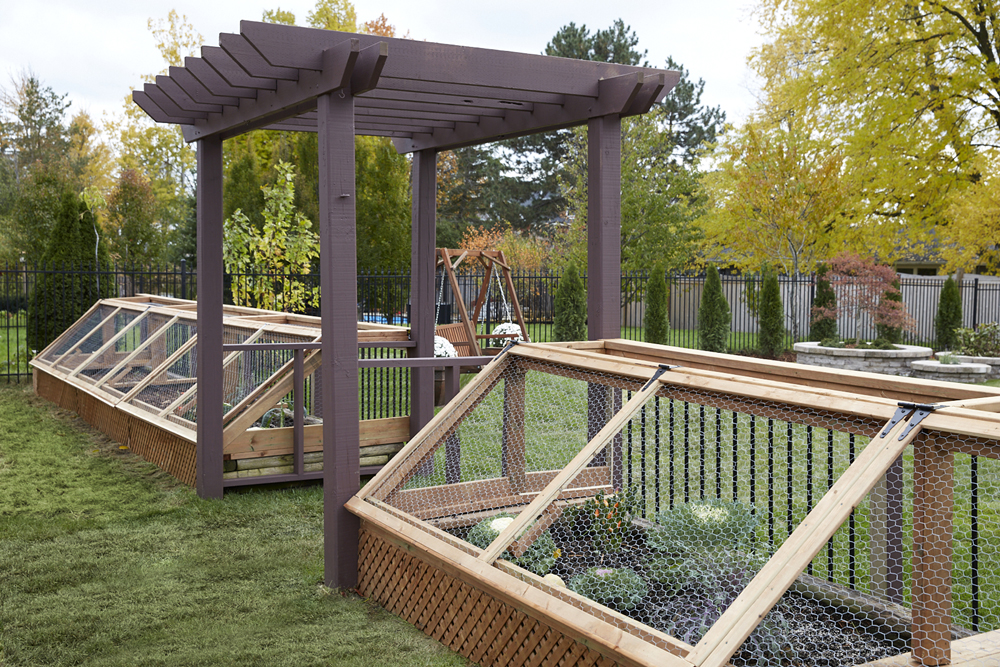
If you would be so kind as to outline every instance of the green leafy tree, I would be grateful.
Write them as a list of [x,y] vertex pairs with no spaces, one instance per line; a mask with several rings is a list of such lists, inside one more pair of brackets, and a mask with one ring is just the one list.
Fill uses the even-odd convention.
[[961,293],[959,286],[953,277],[949,276],[942,286],[935,322],[935,342],[938,350],[955,350],[958,341],[955,329],[962,327],[963,322]]
[[[573,134],[571,130],[558,130],[504,141],[498,144],[505,156],[503,173],[511,172],[517,176],[498,183],[509,193],[500,199],[524,203],[520,220],[506,217],[519,230],[545,231],[549,222],[565,217],[567,201],[559,183],[567,180],[562,174]],[[638,38],[633,30],[619,19],[606,29],[592,32],[584,25],[577,27],[574,22],[562,27],[544,49],[546,55],[559,57],[637,65],[645,59],[646,51],[638,52]]]
[[698,335],[699,345],[702,350],[713,352],[723,353],[728,350],[731,322],[730,307],[722,288],[721,279],[717,268],[713,265],[708,265],[706,272],[706,276],[698,314]]
[[116,260],[126,265],[147,265],[160,257],[163,238],[156,222],[156,204],[150,184],[139,171],[129,169],[122,172],[116,185],[107,200],[107,225],[109,250]]
[[[655,263],[661,264],[668,270],[676,270],[688,264],[693,256],[700,232],[694,221],[701,215],[705,202],[699,175],[692,167],[671,158],[677,147],[667,126],[665,113],[662,108],[656,108],[648,114],[622,119],[621,199],[621,258],[623,271],[639,271]],[[573,219],[568,229],[567,255],[583,266],[587,257],[588,194],[587,179],[587,128],[576,128],[563,177],[568,179],[563,185]],[[625,294],[626,301],[632,296]]]
[[367,270],[392,270],[409,266],[410,256],[411,200],[408,159],[397,152],[389,139],[378,137],[358,137],[356,141],[356,178],[357,262],[359,268]]
[[665,278],[665,268],[661,265],[657,265],[650,273],[647,285],[645,319],[645,342],[666,345],[669,341],[670,334],[669,311],[669,294]]
[[575,263],[570,262],[566,267],[560,280],[554,298],[554,319],[553,336],[556,341],[578,341],[587,339],[587,294]]
[[23,260],[29,263],[36,263],[44,258],[62,209],[62,195],[73,187],[64,173],[58,166],[37,161],[26,170],[14,193],[10,212],[9,225],[4,232],[7,260]]
[[19,171],[25,169],[37,161],[47,162],[60,159],[67,146],[67,130],[64,125],[65,111],[71,104],[65,100],[67,94],[59,95],[50,87],[45,87],[32,72],[24,72],[14,80],[12,89],[0,91],[0,106],[4,110],[0,120],[0,134],[4,148],[13,151]]
[[0,89],[0,254],[0,260],[37,262],[42,259],[60,208],[60,197],[64,190],[81,191],[88,187],[106,188],[110,181],[110,156],[88,115],[82,112],[73,117],[67,126],[65,116],[69,103],[27,71],[13,80],[11,89]]
[[303,281],[301,277],[311,273],[312,262],[319,256],[319,236],[312,231],[310,221],[294,209],[294,167],[286,163],[278,163],[279,181],[273,186],[264,186],[265,207],[263,228],[258,231],[238,209],[226,222],[223,250],[225,268],[229,273],[240,275],[240,283],[233,288],[234,301],[239,304],[287,312],[301,312],[308,306],[319,306],[319,287]]
[[307,22],[311,27],[346,32],[356,32],[356,11],[350,0],[318,0],[315,7],[307,15]]
[[837,299],[836,294],[828,278],[829,267],[825,263],[818,266],[816,273],[816,285],[811,316],[810,340],[817,341],[832,340],[838,338],[837,317]]
[[764,272],[762,289],[760,294],[758,349],[760,353],[769,358],[778,358],[785,350],[785,332],[783,307],[777,273],[769,267]]
[[[154,123],[133,101],[130,94],[125,98],[123,112],[107,121],[105,128],[114,146],[119,170],[137,170],[149,181],[156,206],[155,219],[167,237],[186,221],[188,198],[194,191],[196,159],[194,148],[185,141],[180,126]],[[148,19],[147,26],[163,59],[164,68],[160,72],[165,74],[170,66],[182,66],[185,56],[195,55],[205,40],[184,17],[172,9],[165,20]],[[153,82],[155,75],[151,74],[143,77],[145,81]]]
[[98,299],[113,296],[115,286],[106,276],[102,279],[100,272],[108,270],[109,262],[106,248],[98,236],[96,220],[87,206],[72,192],[66,191],[61,195],[59,215],[42,263],[49,271],[39,274],[30,296],[27,317],[27,342],[32,351],[40,351],[84,314]]

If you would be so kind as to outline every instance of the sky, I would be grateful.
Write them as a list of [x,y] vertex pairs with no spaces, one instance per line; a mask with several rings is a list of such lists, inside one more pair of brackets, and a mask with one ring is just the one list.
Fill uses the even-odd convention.
[[[609,27],[618,17],[634,30],[651,66],[662,67],[668,55],[684,65],[695,79],[705,79],[704,104],[723,107],[729,121],[739,124],[753,108],[757,86],[746,62],[751,49],[762,42],[751,14],[752,0],[667,1],[509,0],[494,3],[453,0],[355,0],[358,24],[384,13],[400,34],[421,40],[539,54],[559,29],[570,21],[594,31]],[[0,88],[10,89],[12,79],[29,70],[43,83],[72,102],[69,115],[84,109],[98,122],[105,113],[119,113],[130,90],[141,87],[142,75],[158,73],[164,67],[147,24],[148,19],[165,19],[171,8],[184,15],[209,45],[217,45],[219,32],[238,32],[240,19],[260,20],[263,10],[277,7],[293,12],[301,26],[316,0],[232,0],[147,0],[141,3],[130,0],[34,0],[30,2],[5,2],[0,30]]]

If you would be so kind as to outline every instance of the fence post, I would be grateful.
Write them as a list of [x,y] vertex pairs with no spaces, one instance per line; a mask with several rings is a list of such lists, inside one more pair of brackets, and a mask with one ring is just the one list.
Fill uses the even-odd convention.
[[912,612],[913,630],[911,642],[912,660],[919,665],[945,665],[951,662],[952,563],[953,511],[953,455],[924,434],[913,445],[913,478],[914,488],[913,525]]
[[181,299],[186,300],[187,298],[187,266],[186,259],[182,258],[180,264],[181,273],[180,278],[181,279],[180,296]]
[[972,328],[975,329],[978,325],[978,288],[979,280],[978,277],[973,280],[973,292],[972,315]]

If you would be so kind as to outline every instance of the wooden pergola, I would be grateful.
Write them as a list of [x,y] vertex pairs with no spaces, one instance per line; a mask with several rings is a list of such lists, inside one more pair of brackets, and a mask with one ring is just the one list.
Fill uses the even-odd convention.
[[[258,128],[319,132],[322,351],[325,518],[325,577],[329,586],[353,587],[357,580],[358,520],[343,507],[359,489],[358,374],[354,137],[361,134],[392,137],[399,152],[412,154],[412,355],[433,358],[434,317],[436,160],[439,151],[578,125],[588,124],[588,299],[590,340],[620,336],[620,118],[645,113],[677,83],[678,72],[245,21],[237,34],[220,33],[219,46],[203,46],[201,58],[190,58],[132,96],[154,121],[182,125],[186,141],[197,142],[197,187],[198,319],[197,489],[200,497],[222,497],[223,364],[223,140]],[[430,365],[412,370],[411,433],[415,433],[433,417],[433,374]]]

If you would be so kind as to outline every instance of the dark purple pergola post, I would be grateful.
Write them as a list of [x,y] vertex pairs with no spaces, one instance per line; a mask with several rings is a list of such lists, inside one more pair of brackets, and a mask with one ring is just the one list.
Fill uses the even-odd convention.
[[357,582],[357,554],[359,539],[359,520],[343,506],[360,488],[357,303],[355,207],[354,96],[342,90],[318,97],[321,304],[323,352],[322,375],[324,502],[325,528],[324,532],[325,582],[330,587],[353,588]]
[[[417,342],[412,354],[420,358],[434,357],[435,269],[436,203],[436,166],[437,152],[431,149],[414,152],[411,175],[412,189],[411,276],[411,303],[410,314],[411,338]],[[411,368],[410,427],[412,437],[433,417],[434,401],[433,368]]]
[[197,320],[198,343],[196,368],[198,391],[197,408],[196,489],[200,498],[222,498],[223,492],[223,341],[223,166],[222,140],[217,135],[197,141],[197,255],[198,259],[197,286],[198,301]]
[[[620,235],[621,165],[621,118],[615,115],[590,119],[588,125],[588,281],[588,339],[595,340],[620,337],[621,289]],[[588,440],[594,437],[610,417],[612,407],[620,407],[620,391],[611,392],[604,385],[590,384],[588,388]],[[617,487],[621,486],[620,476],[621,462],[619,437],[613,446],[613,468]],[[591,465],[599,466],[607,464],[606,453],[602,452],[595,457]]]
[[621,275],[620,242],[621,218],[621,122],[619,116],[604,116],[589,120],[588,130],[588,339],[593,340],[621,337],[620,321]]

